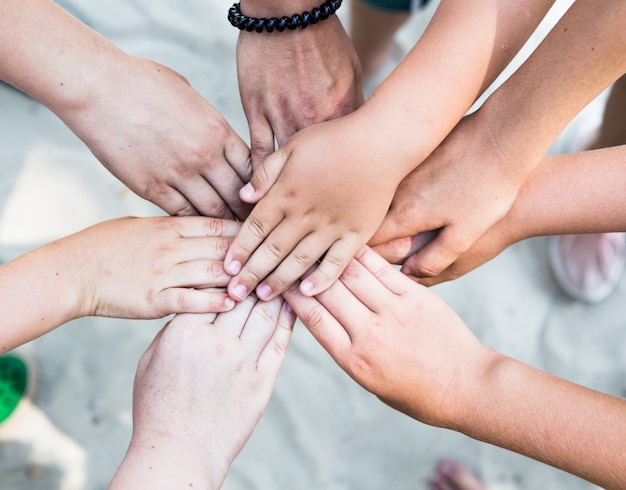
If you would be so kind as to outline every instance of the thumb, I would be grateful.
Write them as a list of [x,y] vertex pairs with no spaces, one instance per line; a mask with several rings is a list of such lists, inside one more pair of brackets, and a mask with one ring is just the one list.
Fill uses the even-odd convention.
[[242,201],[253,204],[257,202],[266,195],[269,190],[276,182],[281,174],[282,170],[288,159],[288,151],[278,150],[265,159],[261,165],[255,170],[250,181],[241,189],[239,194]]

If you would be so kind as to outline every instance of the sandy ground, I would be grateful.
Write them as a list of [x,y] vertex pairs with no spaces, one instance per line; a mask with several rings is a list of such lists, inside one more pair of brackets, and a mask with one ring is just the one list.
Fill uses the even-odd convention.
[[[431,428],[393,411],[349,379],[299,324],[268,409],[246,448],[235,462],[224,488],[228,490],[307,489],[422,489],[435,462],[442,457],[456,457],[480,474],[493,489],[589,489],[593,486],[537,462],[445,430]],[[0,432],[0,489],[92,490],[105,488],[126,450],[131,430],[131,391],[136,362],[164,320],[143,322],[90,318],[70,323],[23,348],[33,356],[38,368],[38,384],[33,406]],[[456,282],[435,287],[486,344],[513,357],[589,387],[622,396],[626,395],[626,323],[624,316],[625,278],[614,295],[599,305],[588,306],[571,301],[560,292],[548,272],[545,239],[533,239],[514,246],[486,265]],[[118,215],[158,215],[160,210],[131,194],[102,167],[78,139],[44,107],[7,86],[0,86],[0,256],[4,261],[42,243]],[[238,96],[235,66],[236,31],[226,23],[227,2],[143,0],[109,1],[65,0],[58,3],[128,52],[155,59],[179,71],[224,114],[233,127],[247,140],[247,127]],[[422,15],[399,34],[399,46],[406,48],[425,22]]]

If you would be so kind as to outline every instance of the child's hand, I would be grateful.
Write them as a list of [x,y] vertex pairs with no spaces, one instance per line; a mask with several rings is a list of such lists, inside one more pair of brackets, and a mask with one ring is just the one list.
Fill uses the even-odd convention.
[[507,214],[532,167],[519,162],[519,156],[502,154],[474,135],[470,115],[459,124],[442,144],[420,165],[407,176],[399,185],[388,213],[381,226],[369,242],[370,246],[377,246],[400,239],[406,239],[426,231],[437,231],[436,236],[420,250],[411,251],[411,257],[404,262],[403,271],[420,279],[437,276],[474,245],[484,233]]
[[[225,261],[225,270],[235,276],[228,285],[229,295],[240,301],[256,288],[256,294],[263,300],[269,299],[283,292],[320,259],[320,265],[300,286],[303,294],[314,295],[324,290],[337,279],[356,251],[369,239],[384,217],[396,187],[403,176],[396,166],[389,165],[390,152],[386,143],[377,131],[353,113],[340,119],[322,123],[300,131],[282,148],[268,158],[256,172],[251,182],[252,188],[258,181],[265,185],[279,174],[277,181],[259,202],[243,225],[227,254]],[[252,194],[246,197],[252,202],[256,197]]]
[[188,314],[176,316],[157,336],[140,360],[135,379],[133,406],[133,435],[129,450],[110,488],[188,488],[220,488],[233,460],[241,450],[256,426],[268,403],[290,340],[295,317],[278,297],[270,302],[259,302],[252,296],[229,312],[218,314]]
[[240,225],[236,222],[202,217],[160,217],[156,218],[122,218],[101,223],[50,245],[69,247],[66,259],[72,263],[68,267],[75,268],[83,299],[81,316],[101,316],[121,318],[158,318],[174,313],[195,313],[230,311],[234,304],[225,291],[205,288],[224,288],[230,278],[223,269],[223,257]]
[[310,331],[335,360],[355,381],[393,407],[421,421],[434,425],[445,426],[456,419],[463,410],[462,399],[467,393],[467,387],[478,381],[480,370],[490,351],[482,346],[459,317],[433,292],[409,279],[365,246],[344,271],[340,279],[326,291],[313,298],[302,295],[295,286],[284,293],[284,297]]

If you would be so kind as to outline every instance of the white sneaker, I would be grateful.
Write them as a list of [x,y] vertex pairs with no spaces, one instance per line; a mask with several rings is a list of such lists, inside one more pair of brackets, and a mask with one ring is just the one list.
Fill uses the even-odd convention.
[[626,233],[604,233],[600,234],[564,235],[550,237],[549,246],[549,261],[554,277],[563,290],[574,299],[587,302],[600,302],[611,294],[619,282],[626,263]]

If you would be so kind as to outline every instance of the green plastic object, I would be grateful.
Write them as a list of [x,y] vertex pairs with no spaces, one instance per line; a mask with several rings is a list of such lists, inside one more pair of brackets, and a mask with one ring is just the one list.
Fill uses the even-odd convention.
[[23,398],[27,396],[28,380],[28,368],[26,364],[20,357],[10,354],[0,355],[0,424],[9,418],[17,408]]

